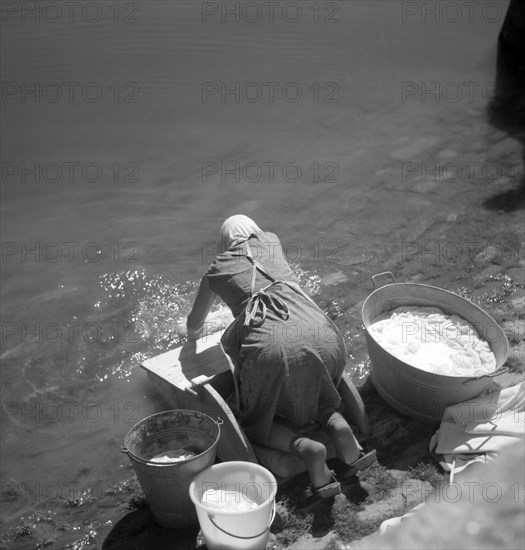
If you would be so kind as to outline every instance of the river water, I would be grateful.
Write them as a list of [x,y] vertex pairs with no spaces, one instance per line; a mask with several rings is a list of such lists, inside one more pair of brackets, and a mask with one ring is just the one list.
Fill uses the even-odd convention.
[[[47,539],[50,548],[100,548],[104,535],[125,511],[121,503],[104,497],[112,486],[131,477],[128,459],[119,452],[125,434],[136,421],[165,407],[138,368],[140,361],[180,344],[195,288],[212,254],[216,233],[223,219],[234,213],[248,214],[262,227],[280,234],[286,253],[307,288],[344,331],[351,355],[349,370],[358,384],[367,374],[367,364],[358,306],[371,290],[370,274],[396,267],[396,276],[427,280],[443,267],[452,282],[454,266],[437,249],[438,262],[425,262],[421,247],[423,234],[437,239],[461,218],[463,224],[446,255],[480,253],[490,242],[490,231],[473,242],[462,236],[486,227],[487,214],[481,203],[499,186],[512,185],[519,145],[488,124],[486,108],[494,92],[497,38],[508,2],[444,2],[422,2],[373,1],[217,2],[139,0],[126,2],[6,2],[2,7],[2,475],[3,530],[11,532],[9,548],[34,548]],[[404,271],[407,258],[419,268]],[[498,165],[503,149],[509,162]]]

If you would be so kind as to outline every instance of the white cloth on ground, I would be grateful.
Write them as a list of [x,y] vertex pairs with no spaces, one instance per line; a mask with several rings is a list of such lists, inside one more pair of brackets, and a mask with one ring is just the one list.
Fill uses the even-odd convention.
[[398,517],[391,518],[382,522],[379,529],[379,534],[384,535],[389,529],[394,527],[398,525],[407,519],[413,516],[416,511],[421,509],[426,503],[421,503],[402,516]]
[[516,442],[516,438],[525,437],[525,381],[514,386],[478,397],[465,402],[452,405],[446,409],[439,429],[430,441],[430,450],[442,456],[441,464],[446,471],[458,472],[475,462],[489,462],[499,451]]

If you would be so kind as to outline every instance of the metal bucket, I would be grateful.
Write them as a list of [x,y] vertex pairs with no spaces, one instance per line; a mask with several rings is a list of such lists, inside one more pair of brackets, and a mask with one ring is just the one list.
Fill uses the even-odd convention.
[[[506,336],[495,320],[477,306],[451,292],[432,286],[414,283],[396,283],[392,273],[386,272],[372,276],[376,290],[367,297],[362,308],[362,317],[371,365],[371,379],[376,389],[383,399],[398,411],[419,420],[431,423],[440,423],[445,407],[479,396],[490,384],[493,379],[509,369],[501,368],[507,358],[509,346]],[[370,325],[390,311],[401,306],[415,306],[438,307],[447,315],[456,314],[469,322],[475,327],[482,338],[488,342],[496,360],[496,368],[493,373],[477,377],[467,377],[449,376],[427,372],[412,366],[396,358],[375,341],[368,329]],[[388,283],[380,283],[386,279]]]
[[[205,414],[195,411],[178,409],[167,411],[152,415],[135,424],[126,435],[122,452],[128,455],[150,507],[155,520],[161,527],[178,528],[198,524],[197,514],[189,496],[189,486],[195,476],[215,462],[216,448],[220,435],[220,424]],[[166,463],[152,462],[152,458],[161,453],[177,449],[183,449],[194,452],[196,456],[177,462]]]

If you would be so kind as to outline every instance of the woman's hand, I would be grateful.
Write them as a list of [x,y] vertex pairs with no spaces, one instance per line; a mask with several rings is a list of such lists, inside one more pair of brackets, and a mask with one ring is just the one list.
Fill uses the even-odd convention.
[[205,275],[201,281],[201,282],[191,311],[186,324],[188,339],[193,340],[203,337],[204,329],[204,324],[215,299],[215,294],[210,289]]
[[187,335],[189,341],[200,339],[203,335],[204,331],[204,326],[199,329],[192,329],[187,326],[189,325],[186,325],[186,329]]

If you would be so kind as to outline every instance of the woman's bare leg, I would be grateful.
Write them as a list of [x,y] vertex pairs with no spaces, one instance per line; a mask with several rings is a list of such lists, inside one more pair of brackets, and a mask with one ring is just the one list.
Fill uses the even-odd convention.
[[328,418],[325,425],[325,430],[332,440],[334,444],[338,458],[348,465],[349,465],[359,458],[360,452],[362,449],[349,425],[342,415],[335,410]]
[[306,466],[314,489],[322,487],[330,483],[333,479],[329,469],[326,465],[327,454],[326,447],[321,443],[297,434],[283,424],[274,422],[266,445],[273,448],[290,452],[302,459]]

